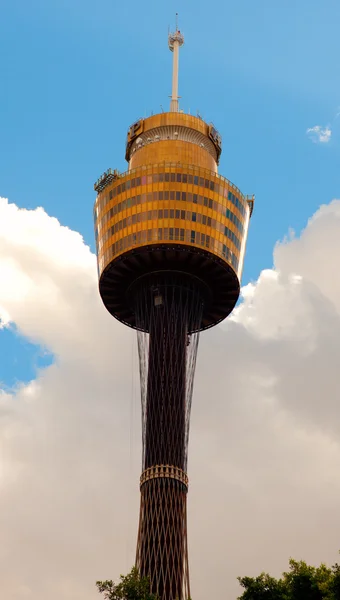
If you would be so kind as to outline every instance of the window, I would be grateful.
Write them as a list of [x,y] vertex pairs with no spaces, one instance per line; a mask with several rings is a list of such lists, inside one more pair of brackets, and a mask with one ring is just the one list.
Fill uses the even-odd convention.
[[179,218],[184,219],[185,219],[185,211],[183,210],[181,210],[181,217]]
[[176,178],[176,174],[175,173],[171,173],[170,176],[170,180],[171,182],[175,182]]
[[180,210],[176,210],[175,213],[175,217],[176,219],[180,219],[180,212],[181,212]]
[[192,230],[191,233],[191,243],[195,243],[195,231]]
[[169,182],[170,180],[170,173],[165,173],[165,177],[164,178],[165,182]]
[[172,208],[170,211],[170,218],[173,219],[174,217],[174,211]]
[[179,201],[180,201],[181,197],[181,192],[177,191],[176,192],[176,200]]
[[182,201],[186,201],[186,192],[182,192]]
[[164,200],[169,200],[169,191],[165,191],[164,194]]
[[163,210],[159,210],[158,213],[158,218],[161,219],[163,218]]
[[206,215],[202,215],[202,221],[203,225],[206,225],[207,218]]
[[163,200],[163,193],[161,190],[159,193],[159,200]]
[[175,193],[174,191],[170,191],[170,200],[174,200],[175,198]]
[[193,194],[193,203],[197,204],[197,194]]
[[181,182],[182,178],[182,174],[181,173],[177,173],[176,176],[176,180],[177,182]]
[[164,173],[160,173],[159,176],[159,182],[163,182],[164,180]]
[[194,176],[194,185],[199,185],[199,178],[198,176]]
[[187,176],[186,174],[182,174],[182,181],[183,183],[187,183]]
[[192,214],[192,221],[195,222],[196,222],[196,214],[194,211]]
[[174,239],[174,230],[173,228],[169,228],[169,239],[172,240]]
[[168,213],[169,213],[168,209],[165,209],[164,212],[164,218],[168,218]]

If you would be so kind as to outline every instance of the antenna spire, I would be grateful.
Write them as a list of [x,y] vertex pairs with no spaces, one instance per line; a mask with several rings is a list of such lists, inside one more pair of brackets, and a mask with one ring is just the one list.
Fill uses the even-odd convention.
[[170,107],[170,112],[178,112],[179,110],[178,82],[179,54],[179,47],[184,44],[184,37],[180,31],[178,27],[178,13],[176,13],[176,32],[168,34],[168,42],[169,48],[173,53],[173,62],[172,85],[172,91]]

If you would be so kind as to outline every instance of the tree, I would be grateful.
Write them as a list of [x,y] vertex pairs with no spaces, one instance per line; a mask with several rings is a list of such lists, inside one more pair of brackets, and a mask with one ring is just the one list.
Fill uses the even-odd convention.
[[98,581],[96,583],[99,593],[104,594],[104,600],[157,600],[157,596],[151,593],[149,578],[140,576],[137,568],[133,567],[130,573],[126,576],[120,575],[120,582],[116,585],[112,580]]
[[247,577],[238,578],[240,584],[245,590],[238,600],[340,600],[340,567],[337,563],[330,568],[323,564],[318,567],[309,566],[303,561],[296,561],[292,559],[289,562],[289,571],[284,573],[280,579],[276,579],[264,573],[255,578]]

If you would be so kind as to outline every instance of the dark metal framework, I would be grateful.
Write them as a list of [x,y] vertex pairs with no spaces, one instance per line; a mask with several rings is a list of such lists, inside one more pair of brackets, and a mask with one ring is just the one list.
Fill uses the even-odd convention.
[[136,563],[141,573],[150,577],[152,589],[160,598],[186,600],[190,595],[187,544],[186,503],[188,480],[186,475],[190,412],[199,333],[202,320],[205,291],[200,280],[182,273],[162,271],[143,277],[134,284],[132,295],[135,301],[136,323],[138,327],[138,344],[140,361],[142,400],[143,448],[143,472],[141,478],[141,504]]

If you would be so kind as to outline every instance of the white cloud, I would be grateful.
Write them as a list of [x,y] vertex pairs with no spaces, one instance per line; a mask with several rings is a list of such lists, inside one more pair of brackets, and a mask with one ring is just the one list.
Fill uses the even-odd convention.
[[[286,567],[289,555],[315,562],[337,561],[340,498],[339,445],[340,282],[337,273],[337,257],[340,251],[340,201],[321,207],[299,239],[293,237],[275,247],[274,270],[263,272],[258,281],[244,288],[244,300],[230,321],[201,335],[193,405],[189,461],[189,540],[192,592],[195,600],[217,595],[236,600],[238,593],[237,576],[269,570],[277,574]],[[0,395],[0,528],[1,534],[0,595],[8,600],[90,600],[98,595],[93,584],[97,578],[115,577],[130,568],[134,559],[139,500],[140,437],[137,358],[134,332],[112,320],[101,304],[97,289],[95,259],[79,235],[62,226],[43,211],[22,211],[0,199],[0,317],[15,323],[23,334],[47,347],[56,357],[56,363],[40,372],[37,380]]]
[[313,142],[318,143],[327,143],[330,141],[332,133],[331,129],[329,126],[323,127],[319,125],[317,125],[311,128],[308,128],[306,132],[307,134]]

